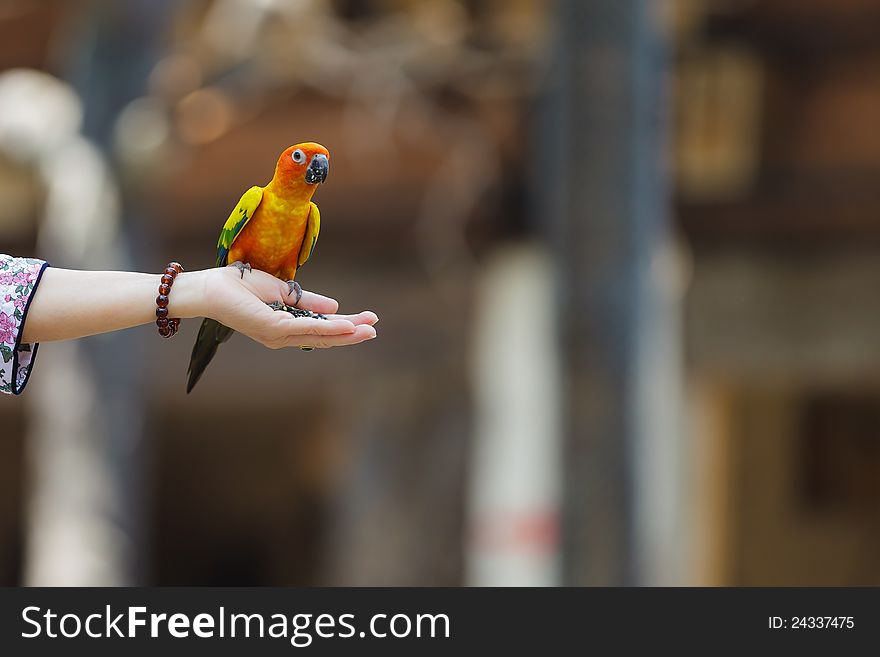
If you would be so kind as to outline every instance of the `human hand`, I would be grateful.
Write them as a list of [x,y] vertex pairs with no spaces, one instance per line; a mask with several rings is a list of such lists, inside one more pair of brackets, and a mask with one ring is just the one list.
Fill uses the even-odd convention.
[[338,302],[331,298],[304,290],[297,307],[326,315],[327,319],[313,318],[296,318],[286,312],[272,310],[267,304],[278,301],[292,306],[296,300],[289,293],[288,284],[258,269],[242,274],[235,267],[225,267],[198,272],[204,274],[201,315],[214,319],[271,349],[287,347],[304,347],[325,348],[356,344],[377,337],[373,325],[379,320],[375,313],[366,310],[356,314],[337,314]]

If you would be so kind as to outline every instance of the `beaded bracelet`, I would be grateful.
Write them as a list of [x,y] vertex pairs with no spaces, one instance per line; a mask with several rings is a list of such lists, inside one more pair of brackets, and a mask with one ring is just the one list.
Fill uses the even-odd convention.
[[158,290],[158,295],[156,299],[156,324],[158,328],[159,335],[165,338],[173,337],[179,329],[180,318],[168,318],[168,309],[169,297],[172,285],[177,275],[185,270],[178,262],[171,261],[166,267],[162,276]]

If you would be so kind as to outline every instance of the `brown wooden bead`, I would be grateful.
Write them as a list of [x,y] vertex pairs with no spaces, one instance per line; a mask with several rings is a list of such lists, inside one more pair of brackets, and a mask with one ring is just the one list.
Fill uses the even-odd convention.
[[175,279],[178,274],[185,270],[177,261],[172,261],[166,267],[160,279],[160,283],[156,300],[156,323],[159,334],[165,338],[169,338],[176,334],[179,329],[180,323],[180,318],[168,318],[168,312],[169,296]]

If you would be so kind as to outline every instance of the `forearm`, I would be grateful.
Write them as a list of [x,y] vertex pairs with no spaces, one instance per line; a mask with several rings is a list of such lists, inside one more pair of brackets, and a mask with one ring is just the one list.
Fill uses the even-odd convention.
[[[73,339],[132,327],[155,321],[156,298],[161,275],[131,272],[65,270],[49,267],[44,273],[31,301],[24,327],[23,340],[28,343]],[[170,317],[188,318],[204,315],[205,271],[183,272],[175,280],[168,307]]]

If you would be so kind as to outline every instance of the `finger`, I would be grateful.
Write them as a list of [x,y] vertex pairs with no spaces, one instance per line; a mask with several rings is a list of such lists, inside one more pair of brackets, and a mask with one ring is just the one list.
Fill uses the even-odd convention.
[[350,334],[356,331],[355,324],[347,319],[337,319],[329,320],[309,318],[296,318],[288,317],[279,323],[278,330],[286,336],[332,336]]
[[289,298],[289,292],[287,283],[261,270],[253,269],[248,275],[241,279],[242,283],[264,302],[281,301],[288,302]]
[[253,269],[242,281],[255,295],[265,302],[281,301],[289,305],[295,305],[302,309],[323,313],[335,313],[338,309],[338,302],[333,298],[304,290],[298,304],[296,302],[295,294],[291,294],[290,288],[286,282],[257,269]]
[[[339,304],[335,299],[313,292],[303,290],[301,299],[297,305],[299,308],[321,313],[334,313],[338,310]],[[293,304],[295,300],[294,295],[287,294],[288,288],[285,282],[284,286],[285,298],[285,303]]]
[[300,336],[290,336],[286,342],[286,346],[321,348],[327,348],[357,344],[375,338],[377,334],[374,328],[368,325],[362,325],[357,327],[354,332],[346,335]]
[[363,311],[357,314],[333,314],[327,315],[327,319],[344,319],[349,321],[356,325],[373,325],[378,322],[378,318],[376,314],[370,311]]

